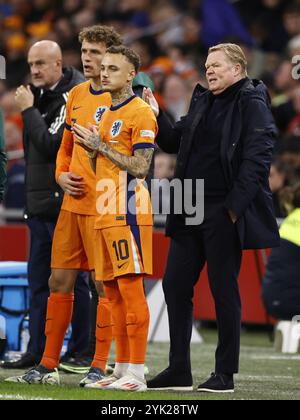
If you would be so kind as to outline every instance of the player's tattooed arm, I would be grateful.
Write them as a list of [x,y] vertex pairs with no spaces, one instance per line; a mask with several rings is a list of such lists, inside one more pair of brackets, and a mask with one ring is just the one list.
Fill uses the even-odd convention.
[[110,147],[106,143],[100,142],[99,152],[109,159],[122,170],[126,171],[134,177],[140,179],[146,178],[149,172],[153,157],[154,153],[154,149],[150,148],[137,150],[134,152],[134,156],[127,156],[120,153]]
[[145,178],[148,174],[153,157],[154,149],[151,148],[135,150],[134,156],[127,156],[118,152],[106,143],[101,141],[97,131],[93,126],[88,129],[75,124],[73,129],[76,139],[76,143],[83,147],[89,154],[90,159],[94,158],[94,153],[100,153],[109,159],[122,170],[126,171],[136,178],[141,179]]

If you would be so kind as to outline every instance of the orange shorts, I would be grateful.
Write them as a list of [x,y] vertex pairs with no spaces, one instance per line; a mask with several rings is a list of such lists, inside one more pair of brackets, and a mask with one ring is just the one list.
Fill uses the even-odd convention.
[[80,215],[65,210],[61,210],[56,227],[53,240],[51,267],[53,269],[77,269],[81,271],[90,271],[94,270],[94,255],[95,233],[94,224],[95,226],[95,216]]
[[96,230],[95,251],[95,259],[96,279],[104,281],[110,281],[128,275],[152,275],[153,271],[153,251],[152,247],[153,237],[153,230],[152,226],[122,226],[120,227],[114,227],[101,230]]

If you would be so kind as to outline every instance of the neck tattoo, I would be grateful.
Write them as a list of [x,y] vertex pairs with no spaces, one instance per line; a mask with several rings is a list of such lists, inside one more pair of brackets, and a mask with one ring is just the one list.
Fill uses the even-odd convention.
[[134,93],[131,85],[127,85],[125,88],[120,91],[111,93],[112,100],[112,104],[114,107],[119,105],[125,102],[125,101],[135,95],[134,94]]

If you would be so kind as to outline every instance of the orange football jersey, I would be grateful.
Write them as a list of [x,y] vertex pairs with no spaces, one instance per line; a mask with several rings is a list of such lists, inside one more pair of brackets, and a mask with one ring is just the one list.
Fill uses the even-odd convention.
[[[150,195],[143,183],[144,180],[138,180],[125,171],[123,171],[109,159],[99,154],[97,160],[97,169],[96,173],[97,179],[97,203],[96,201],[97,214],[95,227],[98,229],[117,226],[133,225],[148,226],[153,224],[152,211]],[[132,157],[137,149],[155,148],[155,140],[158,130],[157,122],[154,114],[150,106],[141,99],[134,96],[122,104],[116,107],[112,107],[104,113],[99,126],[99,132],[101,139],[114,149],[121,154]]]
[[57,181],[62,172],[71,172],[78,176],[82,177],[85,184],[85,194],[78,198],[65,194],[62,209],[78,214],[85,215],[96,215],[96,210],[95,206],[96,198],[96,177],[91,167],[89,158],[86,151],[81,147],[75,144],[71,128],[76,123],[87,128],[88,123],[98,126],[104,113],[111,105],[111,94],[94,91],[89,80],[73,88],[70,92],[67,104],[66,125],[60,149],[57,157],[56,176]]

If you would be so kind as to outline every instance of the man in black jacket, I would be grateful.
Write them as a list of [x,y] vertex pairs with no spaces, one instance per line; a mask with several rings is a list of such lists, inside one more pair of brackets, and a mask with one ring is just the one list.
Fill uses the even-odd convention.
[[[60,47],[52,41],[41,41],[32,46],[28,55],[28,61],[31,72],[33,86],[19,87],[16,93],[16,101],[22,113],[24,128],[24,144],[26,167],[26,217],[30,231],[31,244],[28,268],[28,275],[31,298],[30,305],[30,340],[27,352],[19,362],[3,364],[3,368],[30,368],[39,362],[44,350],[45,342],[45,328],[47,301],[49,294],[48,281],[51,273],[50,268],[52,240],[63,197],[63,192],[55,181],[56,158],[60,146],[65,125],[66,105],[69,91],[78,84],[84,81],[83,75],[73,68],[63,69],[62,64],[62,53]],[[89,306],[90,300],[87,276],[83,274],[78,277],[75,293],[75,308],[72,325],[73,332],[68,351],[71,355],[83,351],[88,346],[89,332]]]
[[5,182],[6,182],[6,160],[7,162],[5,151],[4,140],[3,121],[2,112],[0,108],[0,203],[2,202],[3,198]]
[[172,237],[171,246],[163,286],[169,314],[171,343],[169,368],[148,383],[148,389],[171,390],[193,390],[190,356],[190,344],[193,316],[193,303],[194,287],[207,261],[210,286],[215,302],[219,334],[215,372],[207,382],[199,386],[198,392],[234,393],[234,375],[238,372],[239,364],[241,317],[241,304],[238,283],[243,249],[255,249],[279,246],[279,237],[268,180],[277,130],[270,110],[270,100],[265,86],[262,82],[252,81],[247,77],[247,61],[239,45],[223,44],[210,49],[206,65],[209,90],[204,89],[198,85],[194,93],[188,115],[173,127],[163,113],[159,113],[158,106],[151,92],[145,90],[145,99],[152,107],[158,117],[159,129],[158,144],[166,153],[179,153],[175,177],[181,180],[192,179],[194,184],[192,195],[197,198],[195,183],[196,179],[205,179],[205,214],[203,224],[196,226],[187,226],[185,215],[170,214],[166,233]]

